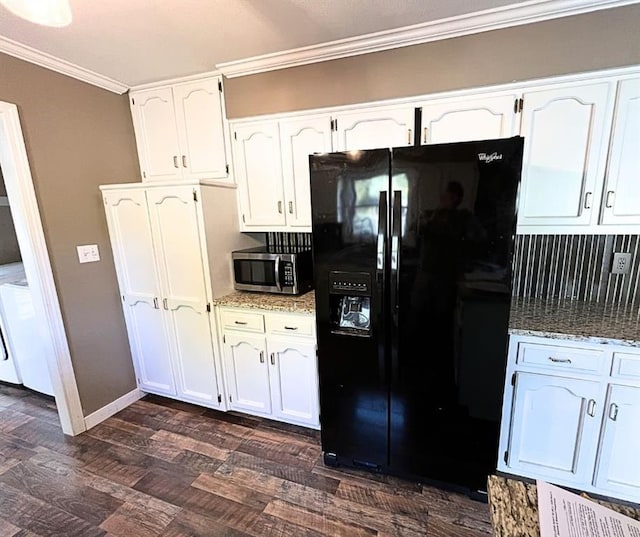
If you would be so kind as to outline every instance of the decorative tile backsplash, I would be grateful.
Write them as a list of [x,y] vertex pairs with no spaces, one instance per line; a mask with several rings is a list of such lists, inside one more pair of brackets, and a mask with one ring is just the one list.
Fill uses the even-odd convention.
[[[640,306],[640,235],[517,235],[514,254],[513,295],[520,297],[553,298],[590,301],[615,305]],[[628,274],[611,274],[611,263],[614,252],[631,253],[632,258]]]
[[[513,265],[513,296],[524,298],[542,298],[597,302],[602,304],[621,305],[640,308],[640,235],[516,235]],[[311,233],[270,233],[265,235],[268,244],[289,245],[293,248],[308,248],[311,244]],[[628,274],[611,274],[611,263],[614,252],[631,253],[632,257]]]

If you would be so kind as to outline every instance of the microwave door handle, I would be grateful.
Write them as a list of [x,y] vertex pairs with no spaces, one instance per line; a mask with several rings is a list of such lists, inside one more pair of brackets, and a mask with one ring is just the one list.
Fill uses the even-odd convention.
[[279,292],[282,291],[282,288],[280,280],[280,257],[278,254],[275,259],[275,269],[274,267],[275,275],[275,279],[276,287]]
[[378,280],[382,285],[384,281],[385,253],[385,247],[387,230],[386,219],[387,194],[384,190],[379,193],[378,220],[377,248],[376,275]]

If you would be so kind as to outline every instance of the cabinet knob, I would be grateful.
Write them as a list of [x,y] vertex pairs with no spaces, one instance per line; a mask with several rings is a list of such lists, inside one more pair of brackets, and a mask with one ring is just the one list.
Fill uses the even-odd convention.
[[429,128],[425,127],[423,129],[423,144],[427,144],[427,137],[428,129]]
[[187,164],[186,155],[182,155],[181,158],[182,162],[182,166],[186,168],[187,166]]
[[408,145],[412,145],[412,129],[408,129],[408,136],[407,141]]
[[179,168],[178,159],[177,155],[174,155],[173,158],[174,167],[177,168]]
[[158,297],[154,297],[153,300],[153,304],[155,309],[159,309]]
[[260,363],[264,363],[264,351],[260,351]]
[[584,204],[584,208],[586,209],[590,209],[591,207],[590,201],[591,201],[592,192],[586,192],[585,195]]
[[282,214],[282,201],[278,201],[277,203],[278,213],[281,214]]
[[618,405],[614,403],[613,402],[610,406],[609,413],[609,417],[612,421],[616,421],[618,413]]
[[590,399],[588,403],[587,410],[587,414],[592,417],[595,417],[596,403],[595,399]]
[[289,213],[292,214],[293,214],[293,202],[291,201],[289,201],[288,204]]
[[271,359],[271,365],[275,365],[275,353],[271,353],[270,357]]

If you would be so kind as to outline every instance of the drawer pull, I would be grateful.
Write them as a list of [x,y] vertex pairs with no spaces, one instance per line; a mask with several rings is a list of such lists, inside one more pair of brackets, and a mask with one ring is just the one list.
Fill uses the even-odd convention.
[[240,325],[245,325],[249,324],[245,321],[236,321],[238,320],[234,321],[235,324]]
[[260,351],[260,363],[264,363],[265,359],[264,361],[264,351]]
[[563,359],[558,358],[550,357],[548,359],[553,362],[556,363],[571,363],[571,359],[567,358],[561,358]]
[[271,365],[275,365],[275,353],[271,353],[270,358],[271,356]]
[[594,399],[590,399],[588,403],[587,412],[588,416],[595,417],[596,402]]
[[298,327],[294,326],[286,326],[285,324],[284,328],[287,330],[291,330],[294,331],[298,329]]
[[618,413],[618,405],[614,403],[613,402],[610,406],[609,413],[609,417],[612,421],[616,421]]

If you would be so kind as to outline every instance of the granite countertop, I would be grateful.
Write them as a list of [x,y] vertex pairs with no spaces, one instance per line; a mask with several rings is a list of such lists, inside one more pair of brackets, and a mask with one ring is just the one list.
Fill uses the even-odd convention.
[[[537,489],[535,484],[515,479],[493,475],[488,477],[488,493],[493,533],[494,537],[540,537],[538,510]],[[586,494],[582,494],[582,496],[636,520],[640,520],[640,509],[620,503],[613,503],[598,499],[592,498]]]
[[295,313],[315,314],[315,294],[313,290],[304,294],[295,296],[289,295],[242,291],[234,291],[229,294],[214,300],[214,305],[247,308],[251,308],[272,311],[279,311]]
[[526,335],[561,338],[596,343],[609,343],[621,345],[640,347],[640,307],[606,305],[594,302],[542,299],[527,299],[517,298],[512,301],[509,333],[515,335]]
[[[509,329],[510,334],[566,339],[596,343],[608,343],[629,346],[640,347],[640,307],[614,306],[591,302],[530,298],[514,298],[511,305]],[[298,296],[256,292],[236,291],[214,300],[215,305],[298,313],[315,314],[315,294],[313,290]]]

